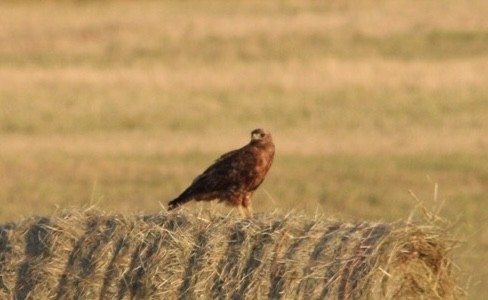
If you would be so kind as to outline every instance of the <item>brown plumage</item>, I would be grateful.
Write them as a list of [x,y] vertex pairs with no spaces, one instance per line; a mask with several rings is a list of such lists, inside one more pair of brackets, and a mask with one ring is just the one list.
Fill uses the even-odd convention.
[[218,199],[224,201],[233,206],[239,207],[240,211],[244,208],[248,216],[252,216],[251,201],[252,193],[256,190],[263,181],[272,164],[275,151],[275,147],[270,133],[263,129],[256,129],[251,132],[251,141],[240,149],[234,150],[224,154],[218,159],[201,174],[194,179],[191,185],[176,198],[168,203],[168,210],[174,209],[191,200],[202,201],[209,201],[214,199]]

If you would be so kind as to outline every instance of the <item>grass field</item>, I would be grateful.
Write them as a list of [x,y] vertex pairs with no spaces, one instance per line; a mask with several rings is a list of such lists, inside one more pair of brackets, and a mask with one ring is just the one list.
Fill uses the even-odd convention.
[[[262,126],[272,131],[277,150],[274,166],[261,189],[254,196],[253,209],[258,212],[298,210],[313,216],[317,211],[334,217],[389,221],[408,217],[415,205],[409,189],[430,208],[444,202],[441,215],[453,221],[453,230],[464,242],[456,254],[470,299],[488,299],[488,234],[485,229],[488,224],[488,2],[480,0],[466,1],[365,1],[309,2],[297,1],[229,3],[225,1],[113,2],[90,1],[0,2],[0,220],[4,222],[35,214],[49,214],[63,207],[85,207],[91,204],[118,212],[156,212],[183,189],[190,181],[220,154],[248,142],[250,130]],[[206,208],[210,205],[189,204],[188,210]],[[211,204],[213,208],[226,212],[228,208]]]

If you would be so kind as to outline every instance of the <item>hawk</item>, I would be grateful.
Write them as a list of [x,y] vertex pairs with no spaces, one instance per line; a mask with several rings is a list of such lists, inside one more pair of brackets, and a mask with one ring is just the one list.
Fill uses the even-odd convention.
[[249,143],[241,148],[229,152],[224,154],[219,158],[200,175],[195,178],[190,186],[183,191],[178,197],[168,203],[168,210],[174,209],[192,200],[199,201],[208,201],[216,199],[220,201],[239,208],[242,214],[243,207],[247,216],[252,216],[251,201],[251,197],[253,193],[260,185],[263,181],[272,164],[275,151],[275,147],[270,133],[263,129],[256,129],[251,132],[251,139]]

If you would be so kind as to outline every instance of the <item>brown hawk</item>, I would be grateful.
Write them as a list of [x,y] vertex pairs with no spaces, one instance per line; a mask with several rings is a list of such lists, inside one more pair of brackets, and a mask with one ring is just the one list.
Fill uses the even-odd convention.
[[174,209],[191,200],[202,201],[209,201],[215,199],[219,199],[221,203],[224,201],[233,206],[238,207],[241,212],[243,207],[248,216],[252,216],[251,201],[251,197],[254,191],[260,186],[272,164],[275,151],[275,147],[270,133],[263,129],[256,129],[251,132],[251,141],[240,149],[234,150],[224,154],[218,159],[201,174],[194,179],[191,185],[176,198],[168,203],[168,210]]

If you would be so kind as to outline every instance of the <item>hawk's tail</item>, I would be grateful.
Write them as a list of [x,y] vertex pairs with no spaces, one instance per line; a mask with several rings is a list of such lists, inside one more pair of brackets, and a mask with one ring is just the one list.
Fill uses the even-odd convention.
[[168,203],[168,211],[172,210],[182,205],[191,200],[191,198],[186,197],[182,197],[180,196],[176,198]]

